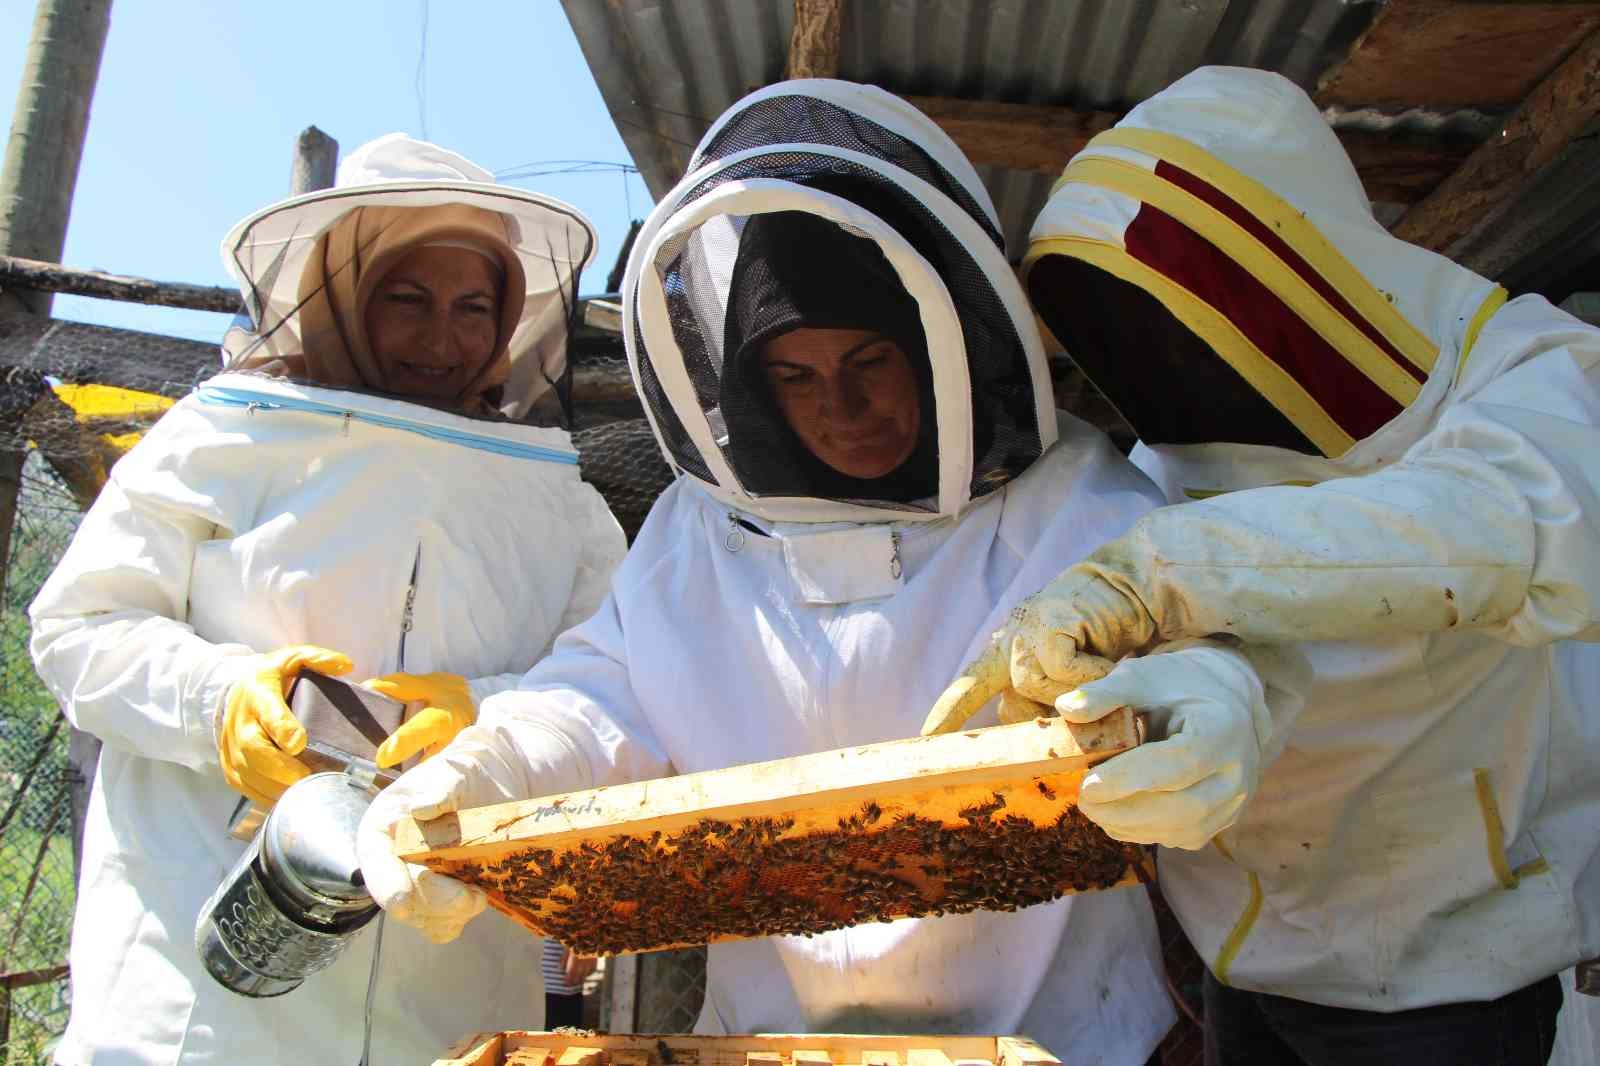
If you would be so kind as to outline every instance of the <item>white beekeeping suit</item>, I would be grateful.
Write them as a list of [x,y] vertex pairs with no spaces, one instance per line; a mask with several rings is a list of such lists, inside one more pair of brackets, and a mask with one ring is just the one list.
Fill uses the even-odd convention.
[[1600,730],[1595,690],[1575,691],[1559,643],[1600,637],[1600,333],[1534,296],[1517,298],[1449,260],[1392,238],[1373,218],[1354,168],[1304,92],[1274,74],[1208,67],[1142,104],[1073,160],[1033,229],[1028,286],[1048,325],[1143,438],[1133,457],[1171,502],[1053,586],[1108,593],[1086,625],[1048,589],[1038,604],[1079,649],[1115,657],[1146,639],[1229,633],[1254,641],[1299,642],[1316,672],[1309,700],[1237,821],[1200,850],[1161,851],[1162,888],[1211,970],[1224,984],[1328,1005],[1386,1012],[1507,995],[1600,952]]
[[[1131,522],[1156,499],[1140,475],[1092,428],[1056,412],[1034,319],[1004,257],[994,210],[970,164],[930,121],[899,99],[867,86],[801,79],[759,91],[737,104],[707,132],[683,181],[659,203],[636,242],[623,290],[629,360],[664,453],[681,475],[653,509],[599,612],[567,635],[517,689],[489,699],[478,724],[380,798],[362,828],[363,867],[380,903],[445,935],[483,901],[391,856],[388,828],[396,817],[785,757],[912,736],[954,665],[984,641],[1030,584]],[[701,1032],[1024,1032],[1085,1062],[1142,1064],[1172,1022],[1152,916],[1142,889],[1080,894],[1024,910],[872,924],[807,938],[781,937],[711,945]],[[793,322],[791,304],[806,303],[805,324],[884,326],[921,359],[922,438],[902,471],[863,482],[827,473],[762,401],[746,364],[757,338]],[[855,287],[821,298],[836,274],[874,278],[871,298]]]
[[[478,699],[515,683],[563,630],[593,613],[625,544],[601,497],[582,481],[567,432],[465,415],[390,397],[235,371],[213,377],[173,407],[119,463],[31,610],[37,669],[75,725],[104,741],[86,821],[81,882],[71,948],[72,1014],[57,1063],[353,1063],[359,1058],[374,936],[368,930],[330,967],[280,999],[245,999],[204,972],[192,942],[197,913],[245,847],[226,832],[237,799],[218,771],[217,719],[224,696],[252,654],[307,642],[341,651],[354,662],[353,680],[399,671],[461,673]],[[351,153],[336,188],[278,204],[242,222],[223,247],[272,355],[297,353],[296,280],[317,236],[354,207],[471,204],[502,215],[520,239],[528,292],[514,341],[505,409],[525,407],[564,357],[564,305],[595,242],[591,225],[566,204],[491,184],[488,173],[436,147],[392,136]],[[403,927],[386,931],[376,989],[372,1062],[425,1062],[467,1032],[526,1024],[541,1010],[537,945],[497,917],[443,949]]]

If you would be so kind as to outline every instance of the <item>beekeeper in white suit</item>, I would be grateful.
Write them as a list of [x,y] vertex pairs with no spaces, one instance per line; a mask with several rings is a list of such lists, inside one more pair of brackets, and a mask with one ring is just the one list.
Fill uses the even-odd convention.
[[[392,823],[500,801],[785,757],[913,735],[952,670],[1001,623],[1021,592],[1130,523],[1155,500],[1145,480],[1091,427],[1055,412],[1036,324],[1004,256],[995,213],[971,165],[925,116],[882,90],[840,82],[802,79],[764,89],[740,101],[707,132],[679,186],[661,200],[636,242],[623,290],[626,336],[639,390],[678,481],[659,499],[596,617],[570,632],[516,690],[488,699],[478,723],[380,797],[361,827],[362,870],[388,913],[448,937],[485,905],[481,892],[393,858]],[[1148,899],[1137,887],[1081,895],[1013,912],[902,920],[827,933],[711,944],[701,1031],[1022,1032],[1086,1062],[1142,1064],[1173,1021]],[[1193,688],[1248,713],[1264,699],[1250,663],[1226,647],[1195,647],[1163,657]]]
[[[581,481],[568,434],[513,421],[561,370],[570,297],[595,241],[590,223],[563,203],[499,185],[468,160],[431,145],[393,134],[354,151],[340,167],[337,187],[275,204],[239,223],[222,247],[259,335],[230,335],[230,368],[179,402],[118,465],[31,609],[36,666],[74,724],[105,742],[90,800],[71,954],[72,1012],[57,1063],[354,1063],[361,1055],[374,934],[365,932],[336,963],[281,999],[244,999],[208,977],[193,947],[197,913],[244,848],[226,830],[240,792],[267,803],[308,770],[295,757],[307,741],[282,695],[298,668],[373,678],[417,711],[378,754],[388,763],[442,744],[473,717],[476,701],[515,682],[561,632],[596,608],[625,543],[599,495]],[[539,1002],[537,946],[497,916],[443,950],[408,929],[389,929],[376,975],[371,1062],[422,1062],[470,1031],[526,1024]]]
[[927,725],[950,729],[999,687],[1055,706],[1080,721],[1169,691],[1158,670],[1126,671],[1070,692],[1101,665],[1158,641],[1221,634],[1304,649],[1316,676],[1304,713],[1253,720],[1196,706],[1174,721],[1171,738],[1109,761],[1085,782],[1081,809],[1119,839],[1159,843],[1162,889],[1209,967],[1205,1016],[1212,1063],[1545,1062],[1562,993],[1553,974],[1600,951],[1600,720],[1593,692],[1573,692],[1556,664],[1557,642],[1600,638],[1600,334],[1533,295],[1519,298],[1441,257],[1393,238],[1374,221],[1354,168],[1310,100],[1290,82],[1266,72],[1213,68],[1198,70],[1138,107],[1072,161],[1034,227],[1025,267],[1033,300],[1073,357],[1142,437],[1134,458],[1176,505],[1153,512],[1023,603],[988,655],[953,686]]

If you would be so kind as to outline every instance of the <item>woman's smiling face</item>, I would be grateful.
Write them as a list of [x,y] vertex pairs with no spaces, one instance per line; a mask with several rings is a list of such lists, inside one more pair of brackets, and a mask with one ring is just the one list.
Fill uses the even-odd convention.
[[872,330],[801,327],[770,340],[763,349],[763,366],[770,392],[780,412],[805,447],[822,462],[845,476],[866,480],[884,476],[899,468],[915,450],[922,421],[917,376],[904,350],[892,339]]
[[493,356],[497,347],[501,300],[499,273],[488,258],[465,247],[426,245],[412,249],[391,267],[369,297],[363,319],[372,354],[382,369],[391,391],[400,395],[449,400],[461,395]]

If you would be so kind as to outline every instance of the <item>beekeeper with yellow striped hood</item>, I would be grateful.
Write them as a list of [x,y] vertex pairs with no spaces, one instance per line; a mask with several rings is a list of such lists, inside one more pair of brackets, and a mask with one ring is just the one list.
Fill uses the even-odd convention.
[[[677,480],[657,502],[595,618],[569,632],[517,690],[489,698],[477,724],[379,798],[362,826],[363,871],[388,913],[447,934],[483,907],[483,893],[394,859],[390,827],[402,813],[428,818],[462,807],[756,762],[912,736],[953,669],[985,641],[1020,595],[1155,505],[1154,489],[1091,427],[1055,411],[1035,320],[1004,254],[995,212],[974,170],[941,130],[902,100],[870,87],[823,79],[776,84],[743,99],[708,130],[679,186],[663,197],[637,239],[624,284],[624,325],[638,388]],[[1023,1032],[1097,1062],[1143,1064],[1172,1021],[1150,911],[1140,888],[1076,895],[1009,914],[980,913],[872,924],[806,938],[782,937],[710,945],[702,1031]],[[1167,657],[1198,688],[1246,706],[1262,696],[1250,664],[1228,649],[1197,648]]]
[[56,1063],[352,1063],[359,1059],[391,1064],[429,1058],[468,1031],[513,1026],[538,1018],[538,950],[498,917],[442,949],[410,929],[364,930],[333,963],[282,998],[246,998],[210,977],[194,947],[197,915],[246,847],[227,831],[240,792],[265,806],[305,774],[306,730],[284,701],[300,669],[372,679],[415,711],[375,753],[386,764],[444,745],[489,693],[512,686],[563,631],[594,611],[626,546],[600,495],[582,481],[567,432],[514,420],[561,372],[572,293],[595,244],[592,225],[566,203],[496,184],[487,172],[451,151],[394,133],[357,148],[341,162],[337,186],[270,205],[239,222],[222,246],[256,329],[229,334],[228,368],[179,401],[118,464],[31,608],[34,661],[73,724],[104,742],[88,807],[71,955],[73,1011]]
[[1506,1033],[1524,1034],[1543,1062],[1560,993],[1551,975],[1600,949],[1600,717],[1553,667],[1555,642],[1600,638],[1600,334],[1532,295],[1520,298],[1437,255],[1394,239],[1374,220],[1350,160],[1305,94],[1280,76],[1207,67],[1145,102],[1071,161],[1034,227],[1024,270],[1041,316],[1142,439],[1134,457],[1169,501],[1026,601],[990,649],[947,693],[927,728],[949,728],[1000,687],[1090,721],[1122,701],[1140,705],[1161,685],[1147,659],[1130,659],[1107,679],[1069,691],[1104,665],[1159,641],[1219,635],[1302,648],[1316,672],[1310,699],[1297,719],[1280,706],[1262,720],[1194,708],[1168,721],[1169,739],[1107,762],[1082,790],[1083,811],[1120,839],[1159,843],[1162,887],[1211,971],[1206,1018],[1222,1061],[1327,1062],[1324,1024],[1348,1041],[1393,1042],[1421,1062],[1477,1062]]

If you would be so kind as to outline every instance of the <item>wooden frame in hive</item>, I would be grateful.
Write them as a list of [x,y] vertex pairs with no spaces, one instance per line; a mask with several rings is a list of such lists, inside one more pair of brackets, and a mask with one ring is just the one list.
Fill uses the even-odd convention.
[[1061,1066],[1059,1058],[1032,1041],[1022,1037],[932,1035],[928,1036],[807,1034],[765,1034],[738,1036],[654,1035],[609,1035],[567,1031],[557,1032],[510,1031],[475,1035],[460,1041],[431,1066]]
[[1056,718],[830,751],[769,762],[490,806],[396,827],[396,851],[402,858],[485,888],[492,905],[534,931],[588,954],[615,954],[774,934],[813,932],[890,918],[1026,906],[1070,893],[1127,884],[1151,874],[1144,850],[1113,841],[1077,811],[1075,798],[1089,767],[1140,742],[1140,724],[1126,708],[1091,725],[1073,725]]

